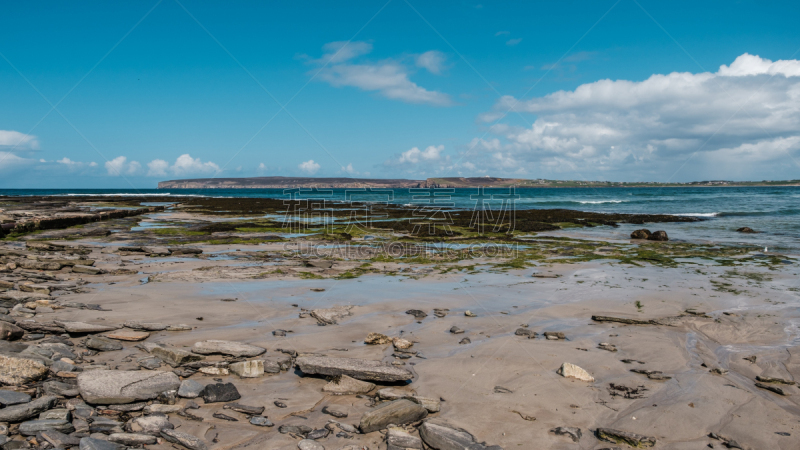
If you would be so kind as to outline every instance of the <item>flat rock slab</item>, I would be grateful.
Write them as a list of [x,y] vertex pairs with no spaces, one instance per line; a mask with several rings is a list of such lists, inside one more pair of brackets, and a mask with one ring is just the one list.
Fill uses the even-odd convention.
[[21,435],[28,436],[35,436],[37,433],[50,430],[58,431],[64,433],[72,433],[75,429],[71,422],[65,420],[55,419],[43,419],[39,420],[33,420],[20,424],[18,431]]
[[208,340],[195,343],[191,352],[204,355],[219,354],[241,357],[252,357],[260,355],[266,352],[266,349],[260,347],[233,341],[217,340]]
[[69,333],[82,334],[99,333],[117,330],[119,326],[107,325],[92,324],[81,322],[75,322],[55,321],[59,326],[63,327],[65,331]]
[[170,442],[177,443],[191,450],[207,450],[208,448],[206,443],[201,439],[192,435],[185,433],[169,429],[165,429],[161,431],[161,436],[166,440]]
[[147,323],[135,321],[128,321],[123,324],[124,327],[129,328],[134,330],[155,331],[160,331],[168,329],[168,324],[158,323]]
[[368,433],[386,428],[389,424],[400,425],[424,419],[427,415],[427,410],[418,404],[404,399],[384,403],[364,414],[361,418],[359,427],[364,434]]
[[80,373],[77,378],[79,391],[84,401],[93,404],[122,404],[154,399],[162,392],[179,389],[181,382],[173,372],[154,371],[94,370]]
[[109,339],[103,336],[91,336],[86,342],[86,347],[93,350],[102,351],[100,352],[122,350],[123,348],[122,344],[115,340]]
[[119,330],[108,333],[103,336],[111,339],[125,341],[141,341],[147,339],[151,334],[147,332],[142,332],[123,330]]
[[158,346],[155,346],[150,349],[150,353],[158,357],[165,362],[173,367],[177,367],[183,364],[202,360],[204,357],[189,352],[181,349],[173,348],[166,348]]
[[323,387],[323,392],[329,393],[335,395],[353,395],[366,394],[375,388],[375,384],[368,382],[355,379],[346,375],[342,375],[337,377],[336,377]]
[[319,323],[328,325],[337,324],[339,320],[352,315],[353,306],[335,306],[331,308],[311,310],[310,315],[318,321]]
[[31,401],[31,396],[25,393],[8,390],[0,390],[0,405],[4,406],[4,407],[18,404],[27,403]]
[[122,445],[118,444],[104,440],[86,437],[80,439],[79,450],[123,450],[126,448]]
[[177,393],[178,396],[184,398],[194,398],[199,397],[203,390],[204,390],[205,386],[198,382],[190,379],[187,379],[182,381]]
[[0,409],[0,422],[19,422],[35,416],[52,408],[56,403],[58,399],[54,396],[43,396],[27,403],[19,404]]
[[498,446],[488,446],[484,444],[478,443],[473,435],[465,430],[455,427],[440,419],[428,419],[420,426],[419,431],[421,438],[427,446],[439,450],[504,450]]
[[156,443],[157,437],[145,434],[131,433],[113,433],[108,436],[108,441],[115,443],[133,447],[138,447],[144,445],[151,445]]
[[303,373],[331,376],[345,375],[360,380],[391,382],[411,380],[414,375],[408,370],[378,361],[350,358],[337,358],[318,356],[303,356],[297,358],[296,364]]

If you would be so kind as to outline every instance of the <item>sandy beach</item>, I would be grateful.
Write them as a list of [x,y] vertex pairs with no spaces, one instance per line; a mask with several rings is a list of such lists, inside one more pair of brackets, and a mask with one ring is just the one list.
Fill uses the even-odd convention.
[[[61,432],[131,445],[134,434],[150,435],[146,448],[276,449],[491,448],[590,449],[644,447],[671,449],[732,448],[800,448],[800,408],[796,378],[800,376],[800,314],[795,305],[800,290],[796,259],[791,255],[766,253],[750,248],[695,246],[688,242],[618,241],[561,233],[556,238],[531,233],[522,241],[488,251],[492,243],[475,241],[472,255],[455,248],[449,256],[431,246],[412,256],[387,256],[385,242],[413,243],[413,237],[378,231],[343,242],[313,234],[225,230],[192,242],[165,243],[179,235],[157,234],[154,229],[186,230],[190,225],[247,220],[169,210],[105,222],[114,231],[105,236],[77,235],[58,241],[58,230],[3,240],[0,294],[6,308],[4,320],[25,333],[3,343],[5,389],[36,395],[53,391],[46,383],[77,384],[78,392],[57,396],[56,406],[73,412]],[[108,428],[81,430],[81,410],[90,374],[105,370],[176,374],[180,383],[232,383],[240,396],[234,402],[264,411],[243,412],[224,406],[233,402],[203,402],[199,396],[154,395],[120,403],[144,403],[139,409],[112,408],[114,402],[89,403],[90,417],[114,421]],[[360,377],[376,386],[357,394],[337,395],[324,389],[347,377],[303,372],[303,362],[317,357],[374,361],[409,374],[409,379],[389,381]],[[233,352],[202,355],[203,360],[169,365],[163,349],[192,353],[197,343],[212,340],[233,341],[267,350],[250,357]],[[52,442],[40,432],[23,436],[18,431],[32,416],[8,421],[6,449]],[[32,353],[45,358],[48,369],[19,383],[6,382],[21,359]],[[365,417],[402,402],[418,409],[366,433]],[[143,433],[136,420],[165,413],[174,430],[200,440],[195,443],[163,432]],[[67,264],[56,270],[24,268],[22,262],[77,259],[93,261],[86,271]],[[138,331],[132,322],[180,325],[180,331],[152,330],[140,341],[121,340]],[[250,378],[232,372],[237,362],[258,360],[267,367]],[[38,351],[63,340],[75,358]],[[103,332],[69,332],[67,323],[105,325]],[[473,443],[437,443],[436,434],[448,431]],[[87,343],[92,336],[110,336],[114,350]],[[54,372],[57,361],[73,367]]]

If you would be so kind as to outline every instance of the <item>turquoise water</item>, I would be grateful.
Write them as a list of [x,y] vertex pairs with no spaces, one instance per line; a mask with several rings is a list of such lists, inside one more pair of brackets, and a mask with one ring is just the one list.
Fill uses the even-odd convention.
[[[800,187],[655,187],[651,188],[527,188],[514,190],[513,207],[519,209],[571,209],[587,211],[625,213],[668,214],[694,216],[706,219],[698,223],[650,224],[649,229],[665,229],[672,239],[708,242],[752,244],[771,249],[791,249],[794,253],[800,251]],[[222,197],[311,198],[335,201],[386,202],[397,204],[422,206],[434,204],[445,207],[470,210],[482,201],[496,209],[501,207],[503,200],[511,194],[509,189],[486,189],[481,196],[478,189],[440,189],[432,193],[424,189],[361,190],[357,189],[332,189],[315,191],[304,189],[224,189],[196,190],[192,189],[90,190],[0,190],[0,195],[18,196],[41,195],[95,195],[99,197],[114,195],[140,195],[168,197],[188,195]],[[623,225],[619,228],[603,227],[561,232],[624,240],[635,227]],[[764,233],[749,235],[735,233],[736,228],[748,226]]]

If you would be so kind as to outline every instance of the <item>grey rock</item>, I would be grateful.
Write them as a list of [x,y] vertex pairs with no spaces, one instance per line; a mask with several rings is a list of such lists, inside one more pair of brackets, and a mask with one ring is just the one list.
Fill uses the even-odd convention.
[[108,351],[114,351],[123,349],[123,345],[119,342],[102,336],[91,336],[86,342],[86,347],[95,350],[103,352]]
[[61,372],[73,372],[78,370],[78,367],[74,365],[61,360],[52,362],[54,363],[51,366],[51,370],[56,373]]
[[18,385],[25,384],[42,379],[48,372],[48,366],[44,358],[31,355],[24,355],[21,353],[7,353],[5,354],[0,354],[0,384],[11,385]]
[[125,404],[117,405],[109,405],[107,408],[111,410],[123,412],[128,412],[141,411],[147,406],[147,402],[140,402],[138,403]]
[[297,358],[296,364],[304,374],[314,374],[332,376],[346,375],[355,379],[387,382],[406,381],[413,378],[413,374],[408,370],[386,364],[380,361],[375,361],[351,358],[335,358],[320,356],[302,356]]
[[552,332],[548,331],[543,333],[546,339],[551,340],[562,340],[566,339],[565,333],[561,332]]
[[525,328],[519,328],[515,331],[515,335],[520,336],[524,336],[528,338],[528,339],[532,339],[536,337],[537,333],[532,330]]
[[153,399],[157,397],[161,392],[178,389],[180,385],[180,381],[175,373],[160,371],[132,371],[110,370],[94,370],[80,373],[77,378],[79,391],[84,401],[95,404],[121,404]]
[[174,425],[170,423],[167,416],[155,414],[147,416],[137,417],[130,420],[126,426],[127,431],[135,433],[141,433],[156,436],[160,436],[161,430],[173,429]]
[[464,332],[464,330],[456,326],[454,326],[450,328],[449,332],[453,334],[463,334]]
[[9,390],[0,390],[0,405],[5,406],[9,406],[18,404],[27,403],[31,401],[30,395],[20,392]]
[[471,339],[469,337],[465,337],[460,341],[459,342],[460,345],[464,345],[469,344],[471,343]]
[[310,440],[317,440],[322,439],[326,437],[330,434],[330,430],[326,428],[321,428],[323,429],[318,429],[314,430],[307,434],[306,438]]
[[325,450],[325,447],[313,440],[305,439],[298,442],[297,446],[299,450]]
[[359,427],[364,434],[386,428],[390,424],[400,425],[421,420],[427,416],[427,410],[418,404],[404,399],[384,403],[364,414],[361,418]]
[[178,390],[177,395],[184,398],[194,398],[199,397],[205,386],[194,380],[188,379],[182,381]]
[[112,331],[118,329],[118,326],[106,325],[92,324],[80,322],[55,321],[55,323],[64,328],[67,333],[82,334],[88,334]]
[[225,404],[224,409],[228,409],[245,414],[250,415],[261,415],[264,411],[266,407],[260,406],[252,406],[236,403]]
[[165,429],[161,431],[161,436],[169,442],[177,443],[191,450],[207,450],[208,448],[205,442],[201,439],[189,434],[169,429]]
[[0,409],[0,422],[20,422],[35,416],[50,409],[56,404],[57,400],[56,396],[44,396],[27,403],[19,404]]
[[48,381],[43,383],[43,388],[45,393],[52,395],[67,397],[75,397],[79,395],[79,391],[77,385],[70,384],[56,381]]
[[576,427],[558,427],[550,430],[557,435],[566,436],[570,438],[574,442],[579,442],[582,436],[581,429]]
[[279,432],[282,434],[286,434],[290,433],[299,435],[304,436],[313,431],[311,427],[304,425],[283,425],[279,427]]
[[108,441],[128,446],[138,447],[144,445],[151,445],[156,443],[157,439],[156,437],[148,434],[128,433],[113,433],[108,436]]
[[337,324],[339,320],[352,315],[352,306],[335,306],[331,308],[311,310],[310,315],[317,320],[319,324],[326,325],[332,325]]
[[333,405],[330,405],[323,407],[322,412],[337,418],[344,418],[348,417],[348,413],[346,409]]
[[139,331],[162,331],[168,328],[168,324],[156,323],[146,323],[135,321],[128,321],[123,324],[124,327],[132,329]]
[[205,386],[201,394],[206,403],[223,402],[230,402],[242,398],[235,386],[231,383],[217,383],[215,384],[210,384]]
[[74,428],[71,422],[65,420],[51,419],[44,419],[42,420],[34,420],[21,423],[19,427],[19,433],[25,436],[35,436],[37,433],[52,430],[58,431],[64,433],[70,433],[74,431]]
[[123,450],[126,448],[124,446],[105,440],[97,439],[89,437],[81,438],[79,446],[80,450]]
[[192,349],[193,353],[205,355],[220,354],[241,357],[252,357],[260,355],[266,352],[264,348],[232,341],[218,340],[208,340],[195,343]]
[[151,354],[155,355],[168,364],[173,367],[177,367],[184,364],[201,360],[205,358],[181,349],[160,347],[161,346],[155,346],[150,350]]
[[78,446],[80,442],[80,438],[75,437],[55,430],[46,430],[36,435],[50,443],[55,448],[65,448]]
[[21,338],[24,334],[24,330],[13,324],[6,321],[0,321],[0,340],[11,341],[17,340]]
[[148,370],[154,370],[160,368],[162,364],[162,360],[155,356],[153,356],[142,358],[136,361],[139,366]]
[[653,437],[649,437],[630,432],[607,428],[597,428],[595,432],[596,437],[601,440],[617,444],[625,444],[637,448],[645,448],[655,446],[657,440]]
[[40,413],[38,419],[42,420],[46,419],[71,421],[72,418],[71,413],[68,409],[64,408],[56,408],[58,409],[53,409]]
[[122,424],[119,422],[110,418],[104,417],[94,417],[90,424],[90,433],[101,433],[106,434],[122,432]]
[[335,377],[323,387],[323,392],[329,393],[335,395],[353,395],[366,394],[375,388],[375,384],[355,379],[346,375],[340,375],[342,376]]
[[255,416],[250,419],[249,423],[253,425],[264,427],[272,427],[275,425],[268,418],[261,416]]
[[498,446],[489,446],[476,442],[475,437],[465,430],[455,427],[439,419],[428,419],[420,426],[419,431],[421,438],[427,446],[437,450],[503,450]]
[[420,438],[412,435],[402,428],[390,426],[387,430],[386,438],[387,450],[412,450],[423,449],[422,442]]

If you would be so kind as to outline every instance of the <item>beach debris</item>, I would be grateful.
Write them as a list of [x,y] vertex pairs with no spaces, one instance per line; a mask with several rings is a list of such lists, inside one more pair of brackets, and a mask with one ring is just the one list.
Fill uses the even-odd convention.
[[155,399],[160,393],[179,388],[181,383],[177,376],[173,372],[154,371],[94,370],[79,373],[77,377],[77,383],[82,399],[88,403],[109,405],[130,403],[138,401]]
[[566,338],[565,334],[562,332],[552,332],[548,331],[543,333],[543,334],[547,340],[565,340]]
[[332,376],[346,375],[353,378],[362,380],[392,382],[409,380],[413,378],[412,372],[405,369],[391,366],[379,361],[351,358],[338,358],[319,356],[301,356],[296,359],[296,365],[304,374],[314,374]]
[[365,414],[361,418],[359,426],[362,433],[368,433],[386,428],[390,424],[401,425],[423,419],[427,416],[428,412],[425,408],[418,404],[409,400],[403,399],[383,403]]
[[352,315],[353,306],[335,306],[331,308],[319,309],[310,310],[310,315],[317,320],[319,325],[332,325],[337,324],[339,320]]
[[772,392],[782,396],[787,396],[790,395],[781,388],[770,384],[759,382],[755,382],[755,386]]
[[280,337],[285,337],[288,331],[286,330],[278,329],[280,330],[276,330],[272,331],[273,336]]
[[233,341],[219,340],[207,340],[195,343],[191,351],[194,353],[204,355],[219,354],[240,357],[253,357],[258,356],[266,352],[265,348]]
[[509,389],[502,386],[495,386],[493,390],[495,394],[496,393],[505,394],[509,394],[513,393],[513,391]]
[[756,363],[757,357],[756,355],[752,355],[744,358],[743,359],[750,362],[754,364]]
[[464,449],[477,450],[502,450],[501,447],[477,442],[474,436],[465,430],[453,426],[439,418],[425,420],[419,428],[420,437],[427,446],[435,449],[448,450]]
[[414,316],[417,320],[421,320],[428,316],[427,315],[424,311],[414,309],[406,310],[406,314]]
[[594,315],[590,318],[594,321],[599,322],[610,322],[626,324],[639,325],[653,325],[658,324],[652,320],[644,320],[606,316]]
[[724,375],[728,373],[729,371],[730,370],[718,367],[714,367],[709,370],[710,373],[717,375]]
[[580,367],[576,365],[566,362],[564,362],[557,372],[559,374],[566,378],[574,378],[583,381],[594,382],[595,380],[587,371]]
[[611,352],[616,352],[618,351],[615,345],[610,343],[602,342],[603,343],[599,343],[597,348],[605,350]]
[[366,394],[375,388],[375,384],[353,378],[346,375],[341,375],[335,377],[324,386],[322,390],[327,393],[335,395],[355,395]]
[[328,269],[332,268],[334,262],[330,260],[304,260],[303,263],[306,267],[311,267],[324,269]]
[[573,442],[579,442],[582,436],[581,429],[576,427],[556,427],[556,428],[549,430],[557,435],[569,437]]
[[630,239],[648,239],[652,233],[649,230],[645,229],[640,229],[632,232],[630,237],[632,238]]
[[727,448],[739,449],[744,450],[744,448],[734,440],[730,438],[723,436],[713,432],[712,432],[707,436],[711,438],[722,441]]
[[611,396],[621,396],[626,399],[637,399],[644,398],[643,393],[649,389],[643,386],[630,387],[611,383],[609,385],[608,391]]
[[511,410],[511,412],[516,414],[520,416],[523,420],[530,421],[535,421],[536,419],[535,417],[528,415],[516,410]]
[[562,276],[560,274],[544,273],[534,273],[533,272],[532,277],[536,278],[547,279],[554,279],[559,278]]
[[647,448],[655,446],[657,440],[653,437],[649,437],[630,432],[607,428],[598,428],[595,432],[596,437],[601,440],[618,444],[625,444],[637,448]]
[[385,335],[378,333],[370,332],[364,342],[369,345],[380,345],[389,344],[393,340]]
[[671,379],[671,377],[664,374],[660,371],[645,369],[631,369],[630,372],[641,374],[647,376],[649,379],[659,381],[665,381]]
[[528,338],[529,339],[533,339],[538,336],[538,333],[534,332],[534,331],[527,328],[521,328],[523,327],[516,329],[514,334],[518,336],[524,336]]

